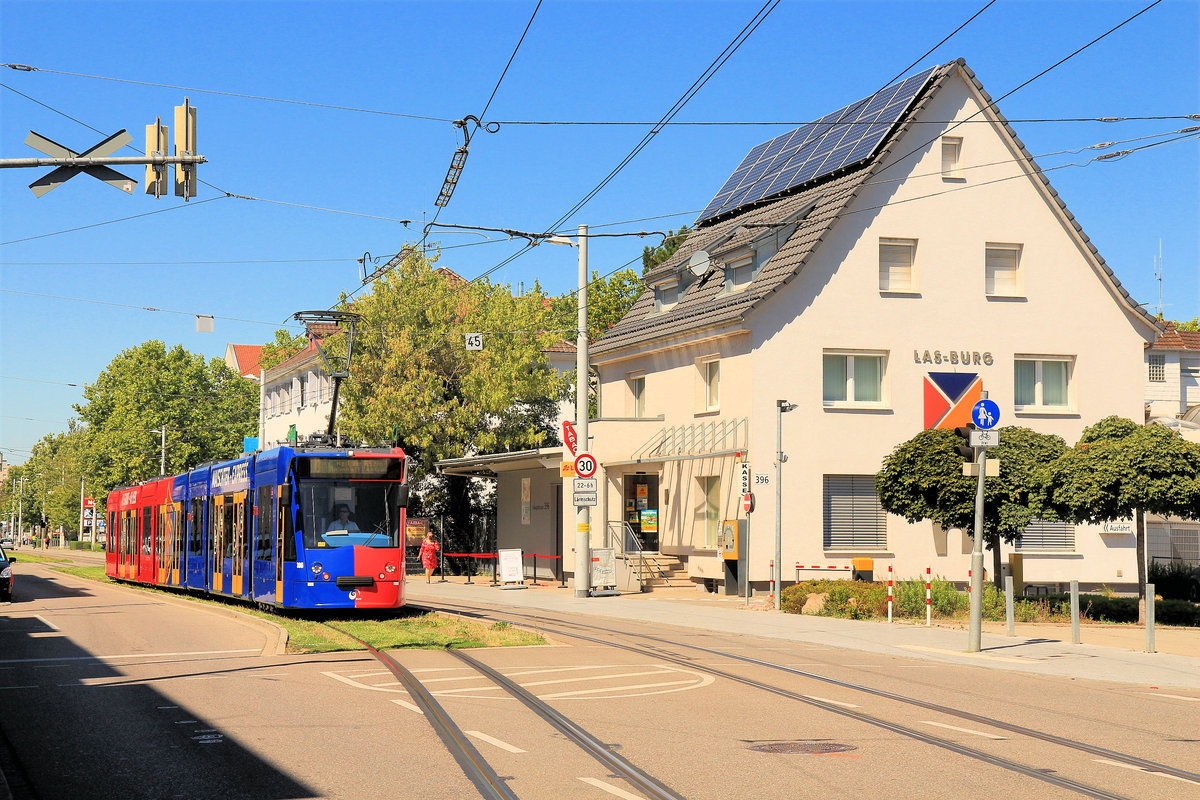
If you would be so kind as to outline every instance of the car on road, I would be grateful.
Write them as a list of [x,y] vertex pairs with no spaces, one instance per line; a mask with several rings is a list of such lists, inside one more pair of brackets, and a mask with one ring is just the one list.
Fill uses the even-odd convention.
[[0,547],[13,547],[14,543],[13,539],[9,537],[0,538]]
[[6,552],[3,546],[0,546],[0,601],[11,601],[14,583],[12,569],[11,565],[17,561],[15,557]]

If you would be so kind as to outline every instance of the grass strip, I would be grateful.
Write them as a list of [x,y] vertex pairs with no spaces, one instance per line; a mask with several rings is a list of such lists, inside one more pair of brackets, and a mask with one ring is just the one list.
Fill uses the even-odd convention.
[[[362,650],[362,645],[345,634],[351,634],[378,649],[444,649],[544,645],[545,638],[503,622],[485,623],[436,613],[416,611],[410,608],[366,613],[366,617],[346,617],[344,612],[295,612],[266,613],[237,601],[220,598],[203,598],[170,591],[172,595],[193,602],[223,607],[279,625],[288,631],[288,653],[296,654]],[[55,566],[53,570],[77,577],[104,583],[115,583],[154,593],[169,591],[141,585],[116,581],[108,577],[103,566]],[[44,562],[64,561],[41,557]]]

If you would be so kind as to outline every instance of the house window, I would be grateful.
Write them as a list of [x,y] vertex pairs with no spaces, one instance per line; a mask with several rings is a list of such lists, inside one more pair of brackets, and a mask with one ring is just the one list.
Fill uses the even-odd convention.
[[1041,520],[1033,520],[1022,532],[1016,545],[1016,549],[1024,552],[1035,551],[1048,551],[1071,552],[1075,550],[1075,526],[1065,522],[1049,522]]
[[962,137],[942,137],[941,144],[942,166],[942,176],[944,180],[964,180],[961,167]]
[[717,358],[702,363],[702,372],[704,383],[704,407],[706,411],[714,411],[719,410],[720,398],[720,362]]
[[645,375],[636,375],[628,377],[627,381],[630,389],[631,407],[630,407],[632,417],[641,418],[645,416]]
[[879,502],[873,475],[825,475],[823,497],[823,547],[827,550],[886,550],[886,516]]
[[1021,245],[988,244],[986,248],[985,261],[985,293],[989,296],[1004,296],[1013,297],[1021,295],[1022,285],[1020,267]]
[[747,287],[757,275],[757,268],[758,260],[753,250],[749,249],[738,253],[727,260],[724,265],[725,279],[724,292],[730,292],[739,291]]
[[655,312],[661,312],[667,311],[679,301],[680,287],[677,282],[654,287],[655,305]]
[[705,547],[710,548],[716,548],[721,524],[720,515],[720,476],[699,477],[700,484],[704,499]]
[[883,401],[883,381],[885,366],[884,354],[864,353],[827,353],[823,354],[823,400],[826,406],[870,404],[880,405]]
[[303,407],[306,403],[306,396],[308,392],[308,378],[306,374],[298,379],[298,407]]
[[1048,359],[1023,359],[1019,358],[1014,360],[1014,406],[1019,407],[1067,408],[1069,404],[1069,383],[1072,361],[1064,358]]
[[916,239],[881,238],[879,244],[879,288],[881,292],[909,292],[917,290],[914,269],[915,261]]
[[1148,377],[1150,382],[1165,382],[1165,356],[1160,354],[1150,354],[1148,357]]

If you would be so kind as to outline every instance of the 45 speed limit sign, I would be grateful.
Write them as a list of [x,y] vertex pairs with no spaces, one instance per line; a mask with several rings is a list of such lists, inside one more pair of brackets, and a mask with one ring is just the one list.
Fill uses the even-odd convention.
[[592,455],[588,453],[581,453],[575,460],[574,464],[577,477],[583,478],[589,478],[595,475],[598,466],[596,461]]

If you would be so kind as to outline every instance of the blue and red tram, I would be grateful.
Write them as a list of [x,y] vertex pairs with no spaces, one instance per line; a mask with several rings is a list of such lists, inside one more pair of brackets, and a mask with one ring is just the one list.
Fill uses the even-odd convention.
[[404,604],[404,530],[408,493],[405,457],[401,449],[312,449],[280,447],[233,460],[202,465],[186,473],[113,490],[107,504],[106,572],[112,578],[242,599],[275,608],[395,608]]

